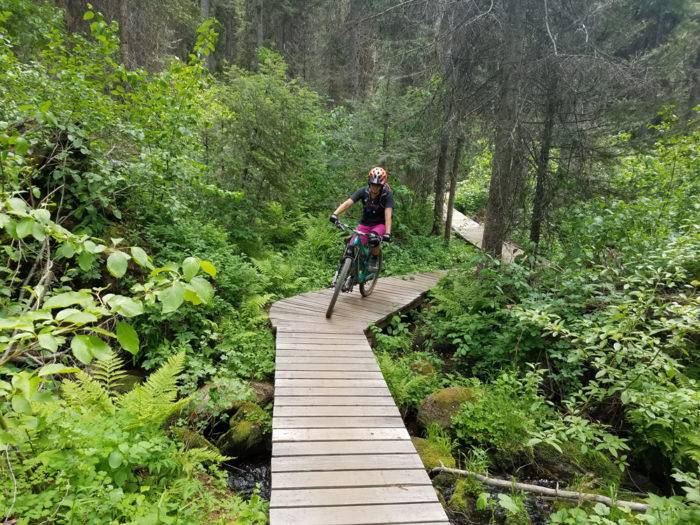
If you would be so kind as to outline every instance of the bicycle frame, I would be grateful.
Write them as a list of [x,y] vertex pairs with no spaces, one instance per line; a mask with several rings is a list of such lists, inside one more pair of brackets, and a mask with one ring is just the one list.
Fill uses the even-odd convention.
[[[350,287],[350,291],[355,284],[363,283],[373,276],[373,273],[369,273],[367,269],[371,246],[369,242],[362,244],[361,236],[370,237],[374,234],[362,232],[356,229],[352,229],[353,236],[351,241],[346,247],[341,261],[349,256],[352,260],[350,275],[353,279]],[[340,223],[338,227],[345,232],[351,228],[347,225]]]

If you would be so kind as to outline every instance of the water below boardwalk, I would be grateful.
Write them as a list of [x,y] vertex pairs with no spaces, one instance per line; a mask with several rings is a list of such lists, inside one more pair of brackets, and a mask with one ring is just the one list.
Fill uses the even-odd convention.
[[242,497],[248,499],[253,493],[256,486],[259,485],[260,489],[259,495],[266,500],[270,500],[271,484],[271,457],[268,453],[233,462],[227,465],[227,469],[229,472],[228,482],[229,488]]

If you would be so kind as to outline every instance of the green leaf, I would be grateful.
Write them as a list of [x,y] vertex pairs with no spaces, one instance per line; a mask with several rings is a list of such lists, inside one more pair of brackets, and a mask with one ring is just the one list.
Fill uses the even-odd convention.
[[40,346],[44,349],[55,352],[58,348],[58,342],[57,338],[52,335],[48,333],[43,333],[38,335],[38,341]]
[[138,247],[132,247],[130,251],[132,256],[135,261],[139,266],[151,269],[154,267],[150,260],[146,252],[142,248]]
[[46,239],[46,234],[43,226],[37,222],[34,222],[32,226],[32,235],[37,241],[42,242]]
[[117,278],[122,277],[126,272],[128,265],[129,255],[121,251],[117,250],[109,255],[107,262],[107,268],[110,274]]
[[85,21],[91,20],[93,19],[95,15],[93,11],[86,11],[83,16],[83,20],[87,20]]
[[92,295],[87,292],[81,291],[76,292],[72,290],[71,292],[67,292],[53,296],[46,300],[43,307],[44,309],[63,308],[77,304],[83,306],[83,307],[91,305],[93,302]]
[[184,299],[184,286],[179,282],[175,282],[172,286],[158,293],[158,297],[162,304],[162,313],[168,313],[176,311],[181,305]]
[[213,297],[214,291],[212,286],[205,278],[201,277],[196,277],[191,280],[190,284],[202,302],[209,303]]
[[31,405],[27,399],[20,395],[14,395],[11,402],[13,410],[16,412],[23,414],[31,414]]
[[17,137],[14,147],[15,147],[15,151],[18,155],[23,156],[28,152],[30,145],[28,141],[23,137]]
[[110,346],[103,340],[97,336],[91,335],[89,339],[90,350],[93,356],[99,360],[109,359],[112,355],[112,351]]
[[498,494],[499,505],[503,508],[509,512],[513,514],[517,514],[521,511],[514,500],[509,496],[505,494]]
[[117,339],[123,349],[134,355],[138,353],[140,346],[139,336],[135,330],[130,324],[123,322],[118,322],[117,324],[116,331]]
[[108,459],[109,464],[111,468],[116,469],[123,464],[123,456],[121,452],[115,450],[115,451],[111,452]]
[[217,272],[216,268],[210,261],[206,260],[202,260],[201,262],[200,260],[200,268],[206,273],[212,277],[215,278],[217,274]]
[[54,363],[45,365],[38,371],[38,377],[44,377],[49,375],[60,374],[68,374],[75,373],[79,371],[79,369],[74,367],[68,367],[59,363]]
[[32,233],[34,224],[35,221],[31,218],[24,218],[17,224],[16,229],[16,234],[19,239],[23,239]]
[[86,272],[90,270],[95,260],[95,256],[87,252],[82,252],[77,259],[80,269]]
[[112,310],[112,311],[125,317],[134,317],[143,314],[144,310],[143,303],[139,300],[124,296],[116,295],[111,297],[106,301]]
[[63,321],[77,325],[83,325],[97,322],[98,318],[94,314],[71,308],[59,311],[56,316],[56,321]]
[[93,356],[90,350],[89,340],[89,336],[83,335],[77,335],[72,339],[71,344],[71,349],[74,355],[78,360],[84,364],[88,364],[93,360]]
[[183,276],[186,281],[191,281],[193,277],[195,277],[198,272],[200,267],[200,260],[194,257],[189,257],[184,260],[182,265],[183,271]]

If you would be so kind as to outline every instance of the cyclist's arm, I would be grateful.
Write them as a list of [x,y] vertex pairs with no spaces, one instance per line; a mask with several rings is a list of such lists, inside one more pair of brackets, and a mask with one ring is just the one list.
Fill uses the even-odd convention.
[[335,211],[334,214],[337,216],[343,213],[355,203],[352,199],[353,198],[349,198],[341,204]]
[[387,235],[391,235],[392,225],[392,215],[393,209],[391,208],[385,208],[385,230]]

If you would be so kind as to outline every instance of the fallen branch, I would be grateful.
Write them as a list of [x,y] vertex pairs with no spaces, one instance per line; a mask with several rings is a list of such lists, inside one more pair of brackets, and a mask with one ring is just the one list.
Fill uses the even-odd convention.
[[441,466],[435,468],[430,471],[431,476],[440,473],[447,473],[464,476],[469,476],[478,480],[487,485],[508,489],[515,489],[527,492],[563,499],[600,502],[611,507],[615,506],[628,509],[635,511],[643,512],[647,510],[648,505],[643,503],[619,500],[613,500],[612,498],[596,494],[555,489],[536,485],[514,482],[507,480],[492,478],[483,475],[468,471]]

